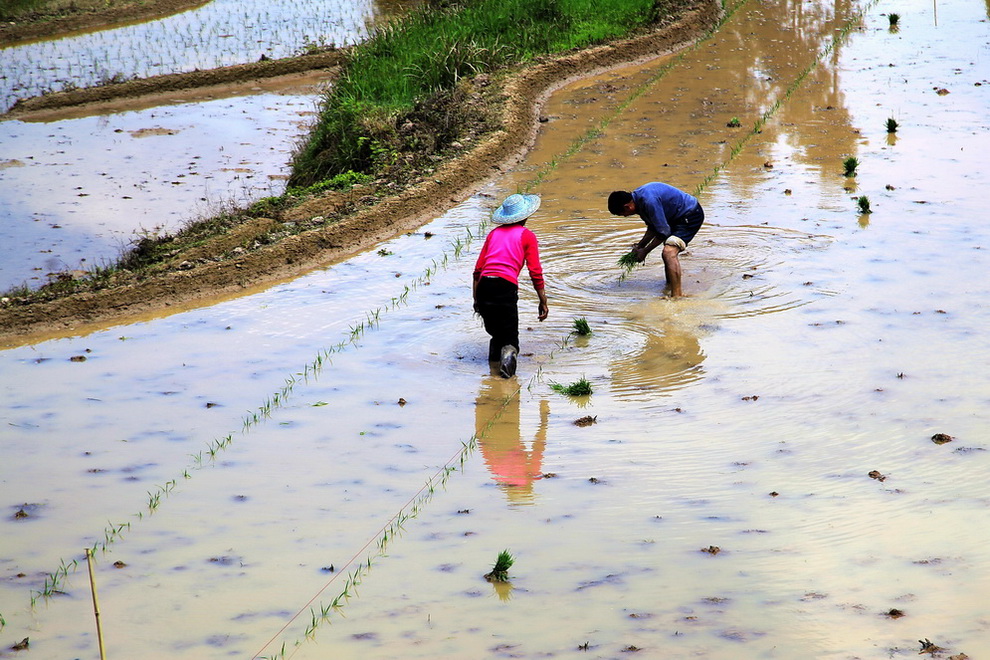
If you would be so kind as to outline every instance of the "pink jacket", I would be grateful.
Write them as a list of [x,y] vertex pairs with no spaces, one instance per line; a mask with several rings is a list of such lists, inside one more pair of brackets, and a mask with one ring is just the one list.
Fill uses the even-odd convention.
[[531,230],[519,224],[496,227],[489,233],[476,263],[474,274],[475,281],[484,276],[497,276],[518,285],[518,277],[525,262],[535,290],[542,290],[545,286],[539,255],[537,238]]

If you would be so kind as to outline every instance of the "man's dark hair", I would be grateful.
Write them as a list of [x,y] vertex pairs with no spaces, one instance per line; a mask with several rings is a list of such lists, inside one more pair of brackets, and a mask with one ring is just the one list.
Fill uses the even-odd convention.
[[632,194],[627,191],[613,191],[608,198],[607,207],[610,213],[614,215],[622,215],[625,205],[632,200]]

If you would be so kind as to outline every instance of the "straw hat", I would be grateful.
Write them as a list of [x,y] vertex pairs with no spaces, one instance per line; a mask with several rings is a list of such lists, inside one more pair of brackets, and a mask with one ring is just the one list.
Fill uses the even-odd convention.
[[492,213],[491,221],[496,225],[512,224],[524,220],[533,214],[539,207],[541,203],[540,197],[536,195],[512,194],[504,200],[502,204]]

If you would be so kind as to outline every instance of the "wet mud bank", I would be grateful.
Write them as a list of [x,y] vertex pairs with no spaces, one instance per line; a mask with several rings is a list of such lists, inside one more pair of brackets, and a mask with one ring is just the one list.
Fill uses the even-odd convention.
[[139,98],[146,103],[163,94],[174,100],[176,92],[201,91],[210,88],[242,86],[260,80],[310,72],[339,66],[346,54],[346,49],[335,49],[327,51],[290,58],[266,60],[204,71],[170,74],[100,86],[48,94],[17,101],[0,119],[43,120],[56,113],[83,107],[93,113],[114,111],[130,101]]
[[[491,177],[512,166],[533,143],[539,128],[539,112],[548,94],[570,80],[619,65],[664,55],[687,45],[713,27],[722,15],[719,4],[705,0],[685,7],[678,19],[647,34],[556,58],[542,59],[502,81],[494,96],[500,111],[496,128],[460,157],[439,165],[427,179],[390,197],[366,199],[356,212],[331,225],[289,236],[271,245],[231,258],[195,263],[180,259],[155,277],[141,280],[120,272],[113,287],[25,305],[10,299],[0,307],[0,346],[9,347],[65,334],[84,333],[89,329],[172,308],[179,309],[252,290],[293,277],[369,249],[381,241],[411,231],[465,198]],[[293,62],[264,62],[190,74],[174,75],[52,96],[18,104],[9,115],[23,117],[30,111],[50,111],[58,104],[110,103],[116,98],[252,80],[265,72],[294,73],[308,66],[331,67],[335,52]],[[340,203],[338,194],[309,202],[295,211],[301,221],[338,212]]]
[[87,11],[81,7],[76,7],[76,12],[68,12],[64,15],[46,15],[41,13],[28,16],[21,20],[10,21],[0,24],[0,46],[9,46],[36,39],[49,39],[56,35],[66,35],[87,30],[112,28],[131,23],[165,17],[207,4],[208,0],[139,0],[131,2],[120,2],[96,11]]

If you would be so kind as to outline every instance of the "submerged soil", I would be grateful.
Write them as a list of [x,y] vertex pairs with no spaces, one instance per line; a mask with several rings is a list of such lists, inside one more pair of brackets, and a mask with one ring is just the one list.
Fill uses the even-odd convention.
[[[465,198],[492,176],[516,163],[535,138],[542,102],[552,90],[573,78],[628,62],[655,57],[684,46],[715,24],[721,12],[717,3],[703,0],[683,3],[677,19],[650,32],[628,39],[559,57],[541,59],[529,67],[503,79],[481,81],[478,86],[493,86],[482,95],[497,112],[496,128],[483,135],[457,157],[440,164],[419,183],[390,196],[363,195],[354,206],[358,209],[334,224],[292,235],[258,249],[226,258],[229,240],[217,239],[213,256],[206,245],[195,262],[182,253],[171,263],[157,268],[155,277],[138,277],[125,271],[115,276],[114,286],[100,290],[77,293],[46,301],[6,300],[0,308],[0,347],[20,345],[59,335],[83,333],[103,325],[189,307],[225,296],[235,295],[293,277],[368,249],[386,239],[414,229]],[[120,108],[120,104],[154,95],[211,86],[239,86],[251,80],[333,67],[340,53],[330,52],[183,74],[174,74],[100,87],[52,94],[19,102],[3,118],[40,117],[68,107]],[[340,194],[331,194],[284,213],[284,219],[302,222],[321,216],[339,215],[342,202]]]

